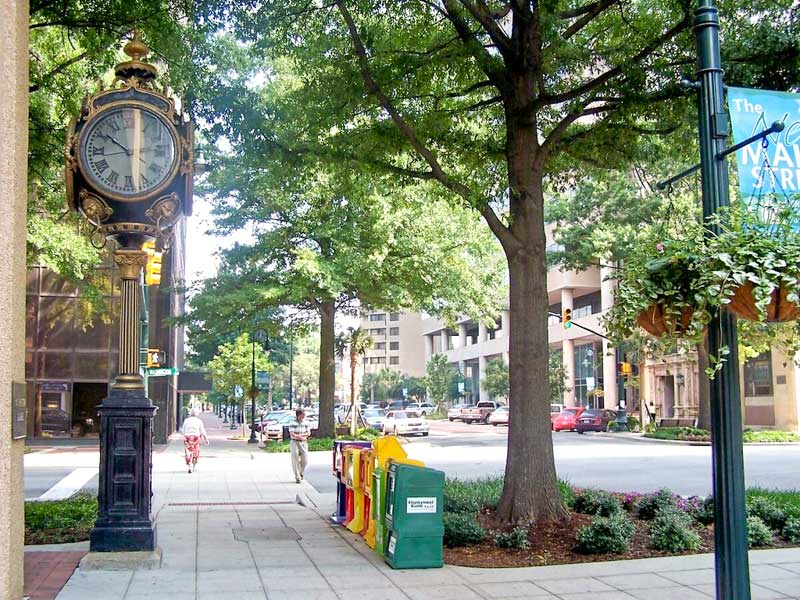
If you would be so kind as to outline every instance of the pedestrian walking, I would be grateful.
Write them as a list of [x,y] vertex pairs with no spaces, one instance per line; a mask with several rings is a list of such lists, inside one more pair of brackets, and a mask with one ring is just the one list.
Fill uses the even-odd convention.
[[296,409],[296,420],[289,425],[291,462],[296,482],[299,484],[304,477],[304,471],[307,464],[308,456],[308,447],[307,440],[310,435],[310,427],[305,421],[305,413],[303,409]]
[[207,446],[209,443],[203,421],[197,416],[199,412],[197,409],[191,409],[189,417],[185,419],[180,432],[184,435],[185,459],[189,474],[194,472],[200,455],[200,444],[203,440]]

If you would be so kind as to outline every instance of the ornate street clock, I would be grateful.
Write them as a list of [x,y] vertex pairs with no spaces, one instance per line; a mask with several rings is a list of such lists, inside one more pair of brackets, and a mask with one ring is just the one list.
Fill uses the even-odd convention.
[[141,330],[139,321],[141,297],[140,276],[147,257],[142,244],[155,240],[164,248],[170,247],[176,220],[191,213],[193,182],[193,124],[182,116],[164,89],[156,89],[156,67],[142,61],[150,51],[137,35],[123,49],[130,59],[116,67],[113,85],[85,98],[80,114],[72,121],[66,147],[66,178],[69,206],[86,218],[92,227],[92,242],[98,246],[110,239],[117,243],[112,254],[120,276],[119,372],[99,410],[101,434],[97,521],[89,536],[91,552],[152,551],[156,546],[156,528],[150,516],[151,494],[152,420],[157,408],[148,399],[140,369]]
[[123,247],[140,248],[143,242],[158,238],[168,247],[172,227],[181,214],[191,214],[193,170],[193,124],[184,118],[164,90],[156,89],[156,67],[143,61],[150,49],[136,37],[123,48],[131,60],[118,65],[115,70],[116,78],[110,88],[100,90],[84,100],[81,112],[71,125],[66,149],[67,165],[66,173],[68,200],[73,209],[82,213],[93,227],[93,238],[112,238]]

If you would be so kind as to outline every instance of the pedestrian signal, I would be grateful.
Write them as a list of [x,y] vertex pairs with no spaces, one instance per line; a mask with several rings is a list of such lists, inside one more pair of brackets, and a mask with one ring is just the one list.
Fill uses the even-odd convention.
[[633,366],[631,363],[623,362],[618,362],[618,372],[620,375],[627,376],[631,375],[633,372]]
[[158,349],[147,349],[147,360],[146,365],[148,368],[152,368],[159,367],[166,362],[166,357],[165,352]]
[[564,309],[562,313],[562,324],[565,329],[569,329],[572,325],[572,309]]
[[155,250],[155,242],[147,242],[142,246],[147,255],[147,260],[145,268],[145,285],[159,285],[161,281],[162,263],[163,253]]

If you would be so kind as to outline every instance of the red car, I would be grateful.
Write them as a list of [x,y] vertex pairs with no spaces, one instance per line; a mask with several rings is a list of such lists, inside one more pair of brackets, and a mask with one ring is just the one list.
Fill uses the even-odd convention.
[[560,431],[565,430],[572,431],[576,429],[576,424],[577,420],[586,409],[585,407],[568,407],[563,409],[559,415],[554,419],[552,421],[552,427],[553,431]]
[[575,429],[580,434],[589,431],[604,432],[609,430],[609,423],[616,420],[616,412],[612,410],[595,409],[585,411],[577,418]]

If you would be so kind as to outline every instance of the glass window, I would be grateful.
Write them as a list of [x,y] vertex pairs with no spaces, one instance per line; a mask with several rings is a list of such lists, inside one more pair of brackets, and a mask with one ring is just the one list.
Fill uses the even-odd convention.
[[385,364],[385,357],[374,357],[370,358],[370,363],[373,364]]
[[40,348],[53,349],[68,349],[73,347],[76,337],[74,329],[75,303],[74,298],[58,297],[40,297],[38,332],[36,346]]
[[77,316],[76,346],[80,349],[87,349],[107,351],[111,334],[111,325],[110,318],[107,314],[96,315],[98,314],[91,315],[88,304],[78,299]]
[[79,352],[76,354],[75,377],[76,380],[89,381],[89,380],[100,381],[106,381],[108,377],[109,363],[109,356],[108,352],[97,353],[91,352]]
[[399,321],[400,317],[400,314],[398,313],[390,313],[390,317],[389,320],[392,321]]
[[379,313],[375,314],[371,314],[369,318],[370,321],[375,322],[385,322],[385,314],[383,313]]
[[399,327],[394,327],[390,328],[390,335],[395,336],[399,335],[400,334],[399,329]]
[[70,295],[75,295],[77,290],[75,284],[71,283],[56,273],[47,269],[42,269],[41,278],[41,294],[47,294]]
[[771,353],[768,351],[755,358],[749,359],[744,363],[744,384],[745,388],[744,393],[745,397],[773,396],[772,384],[771,361]]
[[385,336],[385,328],[374,328],[369,330],[370,335],[377,336]]
[[397,341],[391,341],[390,344],[389,349],[392,350],[399,350],[399,342]]
[[385,350],[386,346],[386,343],[384,342],[377,342],[374,347],[377,350]]
[[390,357],[390,365],[399,365],[399,357],[395,356],[391,356],[393,357]]
[[46,379],[70,379],[72,375],[72,353],[48,352],[38,354],[41,371],[39,371],[39,377]]
[[588,392],[592,389],[596,389],[601,388],[603,384],[602,377],[601,355],[599,347],[592,344],[576,346],[574,350],[575,360],[575,382],[574,386],[576,402],[578,406],[592,406],[598,401],[594,398],[590,398]]
[[27,281],[26,288],[28,294],[33,294],[35,295],[39,293],[39,275],[40,269],[37,267],[33,267],[27,270]]

